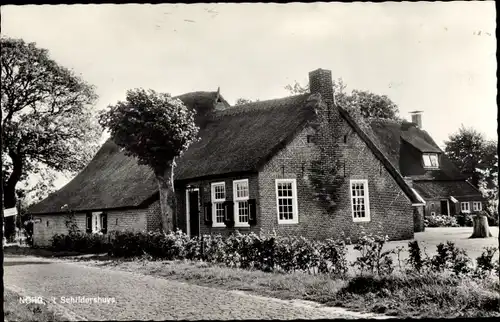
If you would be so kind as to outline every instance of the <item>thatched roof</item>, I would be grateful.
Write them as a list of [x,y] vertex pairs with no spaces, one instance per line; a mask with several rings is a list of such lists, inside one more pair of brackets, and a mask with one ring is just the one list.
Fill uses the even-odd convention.
[[[311,94],[306,94],[278,99],[262,101],[231,107],[223,99],[218,92],[195,92],[178,96],[187,106],[197,111],[197,122],[200,126],[199,141],[193,144],[189,148],[177,161],[175,172],[176,182],[243,172],[256,172],[294,137],[315,115],[314,111],[318,102],[314,100],[307,101]],[[108,140],[101,148],[89,165],[68,184],[36,205],[29,209],[29,213],[49,213],[60,212],[63,205],[67,204],[72,210],[98,210],[114,208],[143,207],[154,200],[157,190],[156,182],[152,171],[146,166],[139,166],[135,158],[126,156],[114,142]],[[413,135],[424,132],[407,125],[402,126],[386,121],[370,123],[374,133],[367,135],[343,109],[339,108],[340,113],[356,131],[383,164],[412,202],[419,203],[418,199],[404,180],[402,175],[409,175],[401,159],[402,148],[409,146],[420,151],[435,151],[439,149],[428,135]]]
[[[374,139],[387,157],[403,176],[413,179],[414,183],[414,187],[421,195],[424,199],[433,198],[448,198],[451,196],[458,198],[467,198],[469,195],[477,200],[482,199],[480,192],[469,183],[452,162],[437,145],[429,134],[425,131],[416,127],[415,124],[406,121],[400,122],[389,120],[382,120],[378,119],[370,121],[370,126],[374,135]],[[438,153],[440,156],[440,168],[435,170],[424,169],[422,162],[422,153]]]
[[431,199],[448,198],[451,196],[455,197],[458,201],[468,201],[472,200],[477,201],[484,200],[480,192],[476,188],[466,181],[451,181],[420,181],[414,182],[414,186],[417,191],[421,194],[424,199]]
[[[412,123],[404,121],[400,122],[389,120],[376,119],[371,121],[370,125],[375,137],[376,143],[391,162],[403,176],[410,177],[415,180],[466,180],[460,172],[438,146],[427,132],[418,128]],[[426,152],[437,153],[440,155],[440,169],[434,170],[424,169],[422,161],[422,153]]]
[[176,181],[236,172],[255,171],[273,155],[281,147],[288,142],[307,121],[314,115],[314,111],[305,103],[309,95],[305,94],[286,98],[263,101],[236,106],[222,111],[217,111],[208,119],[205,127],[200,130],[199,135],[201,140],[193,144],[189,148],[178,160],[175,175]]
[[140,166],[135,158],[125,156],[124,152],[109,139],[100,149],[90,163],[76,177],[63,187],[40,202],[29,208],[28,213],[53,213],[60,212],[63,205],[67,204],[70,210],[97,210],[115,208],[137,207],[141,205],[157,191],[157,184],[150,168],[146,166]]
[[[177,161],[175,176],[176,181],[237,172],[255,172],[295,135],[314,115],[314,109],[307,102],[308,94],[247,104],[214,111],[214,98],[220,97],[218,93],[196,92],[178,96],[187,106],[198,111],[198,122],[201,126],[199,134],[200,140],[192,145]],[[63,205],[67,204],[72,210],[96,210],[129,207],[144,207],[157,191],[156,181],[152,172],[147,166],[139,166],[135,158],[126,156],[112,140],[107,140],[87,167],[65,186],[28,210],[32,213],[47,213],[60,212]]]

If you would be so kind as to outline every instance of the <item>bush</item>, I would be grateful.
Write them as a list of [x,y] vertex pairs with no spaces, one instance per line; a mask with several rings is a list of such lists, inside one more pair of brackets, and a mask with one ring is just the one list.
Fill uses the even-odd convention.
[[459,227],[459,225],[456,218],[452,216],[446,215],[431,215],[426,217],[424,221],[425,227]]
[[459,213],[456,217],[458,225],[461,227],[472,227],[473,225],[473,221],[472,216],[471,214],[463,213]]
[[394,253],[394,250],[386,251],[382,251],[384,244],[388,241],[388,236],[381,236],[365,235],[359,239],[358,243],[353,248],[361,252],[361,256],[356,259],[352,266],[357,267],[360,271],[362,275],[366,270],[372,274],[385,275],[391,274],[394,269],[393,261],[390,255]]
[[500,268],[499,265],[499,261],[494,262],[493,259],[495,254],[499,249],[495,247],[484,247],[482,254],[476,258],[476,268],[474,274],[474,276],[481,278],[485,278],[486,277],[491,276],[492,272],[496,272],[498,274]]
[[462,275],[467,274],[471,272],[470,266],[471,262],[470,258],[466,254],[465,250],[457,248],[453,242],[448,241],[446,244],[441,243],[437,245],[437,253],[431,260],[430,264],[433,271],[437,272],[441,272],[446,269],[450,270],[457,275]]
[[408,243],[409,252],[409,256],[406,262],[410,265],[411,269],[412,270],[419,273],[429,266],[429,259],[423,257],[418,241],[412,241]]
[[172,260],[177,259],[199,260],[226,265],[227,266],[248,269],[256,269],[268,272],[273,271],[280,271],[284,272],[301,271],[312,273],[327,273],[333,275],[341,275],[347,273],[346,249],[344,241],[339,242],[329,239],[325,241],[311,241],[302,237],[279,237],[275,235],[258,235],[254,233],[244,234],[237,232],[224,239],[221,235],[208,235],[190,238],[179,230],[165,234],[156,232],[114,232],[111,239],[110,254],[117,257],[126,257],[149,256],[154,259]]
[[73,234],[55,234],[51,239],[51,249],[58,251],[73,251],[81,253],[95,253],[108,252],[109,248],[109,244],[106,236],[97,234],[71,233]]

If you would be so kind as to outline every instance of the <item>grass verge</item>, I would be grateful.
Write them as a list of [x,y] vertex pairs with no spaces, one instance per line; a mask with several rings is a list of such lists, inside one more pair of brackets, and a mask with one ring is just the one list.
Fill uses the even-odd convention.
[[240,290],[255,294],[283,299],[298,299],[314,301],[331,306],[340,306],[354,311],[379,313],[401,317],[426,317],[430,318],[467,317],[500,317],[500,285],[498,281],[488,280],[482,281],[443,275],[394,275],[387,277],[360,276],[343,279],[336,279],[323,275],[311,275],[303,273],[282,274],[229,268],[213,264],[201,262],[176,261],[122,260],[114,260],[107,257],[95,257],[77,260],[92,266],[105,267],[150,275],[193,284],[229,290]]
[[3,248],[4,254],[13,255],[33,256],[44,257],[61,257],[81,255],[81,253],[72,251],[53,251],[47,248],[19,247],[21,246],[7,246]]
[[4,321],[37,321],[41,322],[52,321],[65,321],[65,319],[53,312],[47,309],[46,305],[30,303],[31,304],[24,304],[20,302],[20,296],[16,293],[7,289],[4,289]]

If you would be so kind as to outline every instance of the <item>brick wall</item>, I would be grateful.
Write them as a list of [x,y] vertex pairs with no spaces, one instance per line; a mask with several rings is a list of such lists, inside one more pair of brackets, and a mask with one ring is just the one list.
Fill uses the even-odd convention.
[[[43,247],[50,246],[50,239],[56,234],[68,234],[68,229],[66,226],[66,216],[61,214],[48,214],[46,215],[34,215],[33,218],[36,219],[40,219],[41,221],[37,223],[34,223],[33,234],[33,242],[35,246]],[[86,224],[85,219],[85,214],[75,214],[75,220],[77,225],[80,230],[85,231]]]
[[[149,208],[125,210],[119,210],[107,211],[108,231],[145,231],[149,226],[154,230],[157,220],[152,220],[154,217],[154,212],[158,207],[155,202]],[[42,215],[33,215],[34,219],[40,218],[41,222],[34,224],[34,228],[33,237],[34,245],[43,247],[50,246],[50,240],[54,234],[67,234],[68,230],[65,224],[67,217],[63,214],[46,214]],[[78,227],[82,232],[86,232],[86,217],[85,213],[75,213],[75,220]]]
[[147,211],[146,218],[147,223],[146,224],[147,231],[158,231],[161,227],[161,219],[160,204],[159,200],[149,206]]
[[[258,209],[259,205],[258,195],[258,188],[259,184],[257,174],[251,175],[220,177],[220,179],[214,179],[188,182],[186,185],[190,185],[199,188],[200,198],[200,234],[217,234],[228,235],[237,230],[243,233],[253,231],[258,232],[260,228],[260,222],[258,218],[257,225],[249,227],[234,227],[230,228],[222,227],[213,227],[205,225],[204,218],[204,209],[203,207],[206,202],[211,202],[211,184],[224,181],[226,189],[226,200],[233,200],[233,180],[248,179],[249,181],[249,199],[256,199]],[[177,189],[177,216],[178,227],[185,232],[187,228],[186,211],[186,191],[184,187]],[[259,218],[258,212],[256,217]]]
[[[332,110],[331,115],[331,129],[336,131],[335,136],[341,138],[328,147],[332,160],[339,160],[341,164],[345,164],[345,178],[339,189],[337,204],[333,211],[328,211],[313,195],[314,190],[308,179],[310,162],[319,156],[319,152],[314,143],[307,143],[307,137],[315,131],[311,128],[305,129],[282,151],[271,160],[259,174],[259,194],[262,228],[266,230],[274,229],[284,234],[296,234],[311,238],[338,238],[343,235],[354,240],[360,237],[362,229],[367,232],[388,234],[392,240],[412,238],[414,226],[413,221],[413,209],[410,201],[392,177],[362,140],[353,130],[346,121],[341,119],[338,111]],[[297,183],[299,224],[278,225],[276,205],[275,178],[295,178]],[[353,222],[351,208],[349,179],[368,179],[371,222]],[[345,134],[347,142],[343,143]],[[342,166],[342,175],[344,170]]]

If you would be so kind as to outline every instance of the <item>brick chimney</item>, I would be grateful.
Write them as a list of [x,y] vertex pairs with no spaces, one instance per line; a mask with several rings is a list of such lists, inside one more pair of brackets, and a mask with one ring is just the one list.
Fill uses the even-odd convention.
[[333,102],[334,98],[333,84],[332,79],[332,72],[329,70],[319,68],[313,71],[309,72],[309,79],[310,93],[313,94],[317,93],[321,94],[322,99],[329,105]]
[[423,111],[412,111],[414,112],[410,112],[411,116],[411,122],[416,124],[418,128],[422,129],[422,115]]

